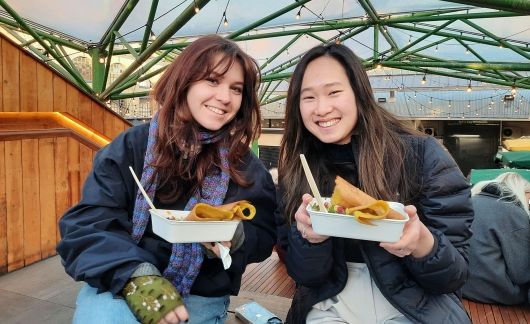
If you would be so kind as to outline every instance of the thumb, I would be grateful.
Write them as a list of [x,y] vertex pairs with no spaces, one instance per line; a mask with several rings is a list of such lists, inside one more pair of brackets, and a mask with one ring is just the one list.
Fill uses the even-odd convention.
[[308,205],[313,199],[313,198],[309,193],[308,195],[307,193],[302,196],[302,201],[304,205]]

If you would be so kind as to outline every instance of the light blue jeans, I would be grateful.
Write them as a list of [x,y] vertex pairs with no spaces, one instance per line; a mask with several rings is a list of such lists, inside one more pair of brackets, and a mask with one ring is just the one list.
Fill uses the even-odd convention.
[[[73,320],[73,324],[87,324],[91,323],[104,324],[138,324],[138,322],[126,303],[125,299],[118,298],[114,298],[110,292],[106,292],[101,294],[96,294],[97,290],[86,284],[81,288],[76,301],[76,308]],[[224,324],[227,317],[227,312],[230,300],[229,296],[215,297],[203,297],[195,295],[191,295],[183,299],[189,315],[189,319],[188,324]]]

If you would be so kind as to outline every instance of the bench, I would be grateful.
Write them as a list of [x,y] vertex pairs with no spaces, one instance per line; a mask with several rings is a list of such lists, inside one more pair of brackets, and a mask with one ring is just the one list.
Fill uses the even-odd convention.
[[[294,295],[295,285],[293,281],[288,275],[283,264],[275,252],[271,257],[261,263],[249,265],[243,276],[240,295],[231,297],[231,304],[229,308],[229,318],[226,324],[241,324],[242,322],[234,317],[234,309],[240,305],[253,300],[257,302],[284,320],[290,306],[292,296]],[[463,303],[474,324],[497,324],[530,323],[530,305],[514,306],[509,306],[477,303],[469,300],[464,300]]]

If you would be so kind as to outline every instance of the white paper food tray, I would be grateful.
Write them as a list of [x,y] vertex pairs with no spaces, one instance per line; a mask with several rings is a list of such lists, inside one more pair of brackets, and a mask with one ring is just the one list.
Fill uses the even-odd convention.
[[[239,220],[229,221],[186,221],[182,220],[189,214],[189,211],[172,210],[154,209],[150,209],[153,232],[170,243],[183,243],[206,242],[211,242],[230,241],[235,233]],[[167,219],[168,216],[172,216],[178,220]]]
[[[313,229],[318,234],[330,236],[384,242],[395,242],[399,240],[403,230],[404,224],[408,221],[409,217],[404,210],[403,204],[395,202],[388,202],[390,207],[404,216],[404,220],[383,219],[377,220],[370,220],[373,225],[369,225],[361,223],[353,216],[341,214],[316,211],[311,210],[311,206],[317,203],[315,199],[307,206],[307,211],[310,215]],[[330,198],[325,198],[325,201],[330,201]]]

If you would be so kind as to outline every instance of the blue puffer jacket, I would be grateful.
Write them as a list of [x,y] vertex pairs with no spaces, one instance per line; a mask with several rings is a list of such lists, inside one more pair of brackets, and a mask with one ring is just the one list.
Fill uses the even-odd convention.
[[[378,242],[358,241],[362,256],[369,269],[373,279],[387,300],[410,320],[415,323],[471,323],[457,293],[466,281],[468,270],[467,252],[471,235],[470,226],[473,219],[473,211],[468,183],[452,158],[434,138],[406,136],[404,140],[411,145],[410,156],[406,161],[407,169],[418,176],[420,192],[412,202],[417,208],[420,219],[431,231],[435,240],[434,248],[430,254],[420,259],[416,259],[412,257],[398,258],[380,247]],[[338,238],[331,238],[319,244],[312,244],[302,238],[294,224],[288,232],[288,253],[286,262],[289,273],[299,285],[288,317],[288,323],[304,323],[307,315],[313,305],[338,294],[345,286],[348,276],[345,258],[345,244],[348,239]],[[354,154],[358,150],[352,140]]]

